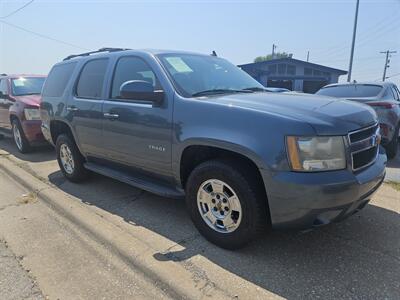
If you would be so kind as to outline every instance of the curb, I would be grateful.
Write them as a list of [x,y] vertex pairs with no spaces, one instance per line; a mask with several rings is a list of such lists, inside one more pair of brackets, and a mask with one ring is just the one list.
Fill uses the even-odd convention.
[[[59,215],[76,225],[87,235],[93,240],[101,245],[118,257],[124,263],[135,272],[139,272],[152,284],[174,299],[198,299],[206,297],[214,297],[218,299],[231,298],[231,296],[215,286],[211,288],[208,282],[196,277],[191,273],[178,263],[170,261],[162,262],[162,266],[153,256],[160,252],[149,245],[118,227],[110,222],[106,222],[102,217],[92,212],[79,201],[75,198],[59,190],[55,187],[41,181],[30,174],[9,159],[0,156],[0,169],[26,189],[35,192],[39,199]],[[203,289],[207,286],[206,290]]]

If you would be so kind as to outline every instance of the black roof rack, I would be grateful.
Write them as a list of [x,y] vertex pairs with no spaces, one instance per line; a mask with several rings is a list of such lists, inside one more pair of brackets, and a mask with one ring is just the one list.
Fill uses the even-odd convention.
[[124,48],[117,48],[103,47],[105,48],[101,48],[95,51],[92,51],[84,53],[73,55],[71,55],[63,59],[64,61],[67,60],[77,57],[88,56],[92,54],[104,52],[114,52],[121,51],[130,50],[132,49]]

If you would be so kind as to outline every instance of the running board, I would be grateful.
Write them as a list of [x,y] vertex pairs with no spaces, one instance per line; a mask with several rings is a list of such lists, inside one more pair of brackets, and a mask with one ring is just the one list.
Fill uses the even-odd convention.
[[85,168],[96,173],[112,178],[130,185],[137,188],[156,194],[160,196],[171,198],[184,198],[184,191],[181,189],[174,188],[167,185],[163,183],[153,181],[149,178],[144,176],[134,176],[127,172],[116,170],[112,168],[95,163],[91,162],[86,162],[84,165]]

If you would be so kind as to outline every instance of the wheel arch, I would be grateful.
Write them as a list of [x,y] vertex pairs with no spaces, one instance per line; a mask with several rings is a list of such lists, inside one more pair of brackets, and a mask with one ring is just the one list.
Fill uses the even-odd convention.
[[[247,149],[242,147],[238,147],[233,150],[233,148],[228,148],[222,144],[215,144],[193,143],[195,144],[190,144],[183,148],[179,160],[179,179],[181,186],[185,189],[188,177],[195,167],[204,162],[215,159],[225,161],[231,164],[235,164],[238,168],[247,178],[252,177],[252,179],[256,185],[259,193],[263,196],[265,203],[267,217],[270,223],[271,217],[267,193],[263,177],[259,169],[264,166],[257,160],[247,154],[252,153]],[[242,149],[238,151],[235,149]]]
[[177,165],[175,168],[177,176],[177,180],[184,189],[188,177],[193,169],[202,162],[213,159],[217,159],[232,160],[246,166],[254,172],[266,195],[264,182],[260,170],[266,168],[260,157],[251,150],[240,145],[230,143],[221,141],[213,141],[213,142],[201,140],[192,141],[192,142],[186,144],[179,153]]

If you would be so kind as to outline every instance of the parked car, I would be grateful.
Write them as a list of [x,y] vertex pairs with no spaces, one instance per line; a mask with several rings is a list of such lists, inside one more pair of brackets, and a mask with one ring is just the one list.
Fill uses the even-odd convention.
[[265,89],[266,91],[279,93],[286,92],[290,92],[290,90],[285,88],[273,87],[265,87]]
[[244,245],[253,239],[268,226],[276,228],[307,228],[341,220],[364,207],[382,182],[385,174],[386,155],[379,148],[379,130],[376,113],[367,106],[347,101],[338,101],[329,97],[297,94],[271,93],[246,73],[220,57],[183,52],[165,51],[141,51],[118,49],[99,49],[101,50],[68,57],[53,67],[44,86],[41,108],[43,133],[49,142],[55,144],[58,162],[65,177],[74,182],[82,182],[91,170],[159,195],[170,197],[185,197],[188,211],[197,229],[210,241],[222,247],[233,249]]
[[400,92],[396,85],[390,82],[383,82],[363,83],[359,82],[357,83],[331,84],[320,89],[317,93],[319,95],[325,95],[360,102],[371,106],[377,113],[379,120],[382,138],[382,143],[386,149],[388,158],[393,158],[396,156],[398,149],[400,121]]
[[34,146],[42,145],[47,143],[42,133],[41,128],[40,112],[39,110],[41,98],[41,90],[46,77],[41,75],[6,75],[4,74],[0,76],[0,134],[12,135],[18,150],[22,153],[26,153]]

